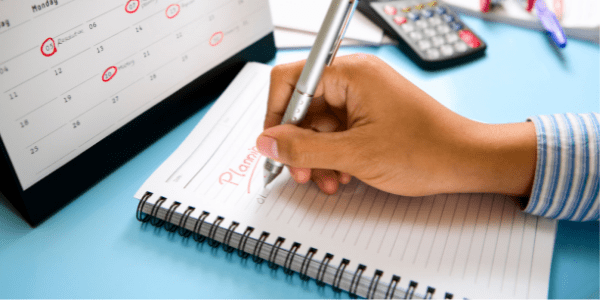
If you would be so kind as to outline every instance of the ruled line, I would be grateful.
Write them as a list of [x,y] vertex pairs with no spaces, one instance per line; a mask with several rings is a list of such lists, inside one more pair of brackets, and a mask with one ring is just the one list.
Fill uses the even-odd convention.
[[[319,195],[320,194],[317,190],[317,194],[316,192],[315,195],[312,200],[311,203],[307,209],[298,226],[298,228],[300,228],[302,224],[309,212],[316,199]],[[312,182],[313,186],[318,189],[318,186],[315,184],[317,183]]]
[[108,10],[105,12],[92,18],[92,19],[86,21],[86,23],[90,22],[110,12],[121,7],[121,4],[117,6]]
[[16,25],[12,26],[4,31],[2,32],[0,32],[0,36],[1,35],[5,33],[10,31],[10,30],[15,28],[30,21],[32,19],[28,19],[30,20],[27,20],[23,22]]
[[0,65],[5,64],[5,63],[14,59],[18,57],[35,49],[39,47],[39,46],[35,45],[37,46],[35,46],[30,49],[20,53],[16,55],[11,58],[0,63]]
[[[310,185],[304,185],[304,184],[301,186],[306,187],[304,192],[300,198],[297,205],[295,206],[297,207],[301,204],[304,199],[304,198],[309,190]],[[279,220],[280,217],[283,213],[287,207],[287,206],[293,197],[293,193],[292,195],[290,198],[290,199],[282,211],[278,216],[275,220]],[[289,224],[290,219],[291,221],[291,216],[290,218],[287,222]],[[295,208],[294,211],[295,213]],[[293,214],[292,215],[293,217]]]
[[[469,212],[469,208],[471,204],[473,194],[469,194],[469,198],[467,206],[463,220],[462,220],[460,233],[458,238],[459,242],[462,237],[464,229],[464,224],[467,218],[467,216]],[[454,266],[460,243],[457,243],[455,248],[453,260],[449,271],[451,272],[447,275],[451,274],[454,268]],[[438,266],[438,272],[440,267],[441,266]]]
[[37,140],[26,147],[25,148],[25,149],[29,148],[37,143],[43,139],[47,137],[60,129],[68,124],[69,123],[66,123],[51,132],[47,134],[43,137]]
[[7,90],[4,92],[6,93],[14,89],[31,80],[48,71],[49,70],[45,70],[43,71],[26,80]]
[[507,254],[505,257],[504,264],[503,262],[502,280],[500,289],[503,291],[504,281],[505,283],[506,267],[507,263],[509,254],[510,252],[510,244],[512,240],[512,234],[513,236],[515,218],[517,213],[517,207],[513,205],[513,212],[511,225],[511,229],[509,235],[509,240],[507,244]]
[[531,280],[533,265],[535,250],[536,239],[538,234],[537,234],[539,227],[538,229],[539,221],[539,217],[535,217],[536,223],[536,225],[534,227],[534,235],[533,239],[534,239],[532,248],[532,252],[530,261],[529,278],[527,286],[526,294],[529,298],[529,291],[531,284],[532,280]]
[[[446,198],[445,198],[440,217],[439,217],[435,232],[433,238],[432,246],[430,246],[426,261],[426,263],[425,267],[427,267],[431,256],[432,248],[433,244],[434,244],[438,233],[442,218],[443,218],[445,210],[448,200],[448,194],[445,194]],[[447,227],[450,228],[451,224]],[[446,233],[446,239],[448,235]]]
[[416,217],[418,217],[422,207],[423,197],[420,197],[419,206],[415,215],[415,220],[413,223],[412,221],[411,227],[408,238],[406,239],[405,246],[402,253],[401,260],[403,260],[407,248],[411,237],[414,230],[414,223],[416,222]]
[[389,221],[384,232],[383,239],[382,239],[377,251],[377,254],[379,254],[382,246],[385,240],[387,240],[387,234],[389,230],[389,227],[392,221],[393,220],[400,202],[400,198],[399,200],[398,197],[394,197],[396,198],[396,204],[393,211]]
[[[479,202],[479,206],[477,212],[477,216],[472,233],[474,232],[477,226],[479,220],[481,207],[481,203],[483,202],[483,196],[482,196]],[[466,261],[467,263],[470,256],[471,251],[473,242],[473,234],[470,235],[470,240],[469,247],[466,258]],[[462,280],[463,279],[464,279],[466,272],[466,268],[463,268]]]
[[59,97],[56,97],[52,99],[41,105],[29,112],[28,112],[25,114],[14,120],[17,121],[18,121],[30,114],[34,112],[44,106],[50,103],[58,98]]
[[67,94],[68,93],[78,87],[82,85],[92,79],[100,74],[101,73],[98,73],[94,75],[80,83],[68,90],[60,94],[61,95]]
[[424,224],[424,228],[422,233],[419,237],[419,241],[415,255],[412,263],[414,264],[418,255],[422,242],[424,234],[427,229],[429,220],[432,213],[434,209],[435,205],[436,199],[438,196],[436,195],[433,200],[426,219]]
[[346,242],[345,241],[356,218],[356,216],[358,213],[360,209],[360,202],[361,204],[364,200],[370,187],[369,186],[365,186],[364,192],[358,206],[356,211],[355,212],[351,221],[350,222],[348,229],[345,234],[343,239],[342,242]]
[[406,207],[406,208],[401,221],[400,224],[400,226],[396,235],[396,237],[394,240],[392,247],[388,256],[390,258],[396,245],[397,241],[402,229],[405,218],[409,210],[410,206],[410,205],[415,199],[416,198],[411,198],[411,199]]
[[373,236],[378,227],[381,217],[381,216],[390,197],[390,194],[388,193],[385,200],[380,212],[377,218],[377,221],[373,229],[373,230],[369,236],[369,238],[366,244],[365,250],[367,250],[371,242]]
[[115,125],[116,124],[112,124],[106,128],[86,141],[80,145],[78,146],[81,147],[87,143],[103,133]]
[[[490,211],[488,215],[485,231],[485,232],[482,245],[482,252],[485,247],[485,243],[488,237],[488,233],[490,224],[490,217],[494,207],[494,203],[496,202],[496,195],[494,195],[490,207]],[[474,279],[474,283],[476,283],[478,278],[478,274],[481,266],[481,261],[483,257],[483,253],[480,253],[475,275]]]
[[[498,240],[500,235],[500,231],[502,228],[501,224],[502,225],[505,213],[506,203],[506,199],[504,199],[501,218],[498,227],[498,233],[496,236],[496,241],[494,245],[494,249],[492,255],[492,264],[490,269],[490,273],[488,277],[488,289],[490,286],[492,273],[494,269],[495,257],[498,244]],[[507,246],[508,248],[508,243]],[[508,251],[507,254],[508,256]]]
[[[439,272],[440,266],[441,268],[441,263],[445,253],[446,247],[447,249],[447,244],[450,231],[453,227],[454,221],[456,216],[456,212],[460,203],[460,196],[457,196],[457,200],[454,209],[449,226],[448,230],[448,234],[446,234],[443,248],[438,265],[437,271]],[[467,205],[467,211],[468,209],[468,203]],[[466,212],[465,210],[465,214],[466,216]],[[429,262],[429,257],[428,260]],[[426,266],[427,268],[427,263]]]
[[116,33],[101,41],[94,45],[95,46],[96,46],[103,43],[104,42],[122,33],[130,28],[131,27],[126,27],[126,28]]
[[76,149],[75,149],[71,151],[54,162],[49,165],[43,169],[37,172],[36,175],[37,175],[47,169],[51,167],[58,162],[66,157],[72,153],[76,151]]
[[91,49],[91,47],[88,48],[68,58],[53,66],[51,67],[54,68],[73,58]]

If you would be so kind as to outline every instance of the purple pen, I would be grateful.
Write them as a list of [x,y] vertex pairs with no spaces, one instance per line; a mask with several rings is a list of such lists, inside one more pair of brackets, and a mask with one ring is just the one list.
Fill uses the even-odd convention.
[[563,30],[559,23],[558,19],[552,11],[548,9],[544,1],[545,0],[535,0],[535,7],[536,13],[542,24],[554,42],[558,47],[563,48],[566,46],[567,40]]

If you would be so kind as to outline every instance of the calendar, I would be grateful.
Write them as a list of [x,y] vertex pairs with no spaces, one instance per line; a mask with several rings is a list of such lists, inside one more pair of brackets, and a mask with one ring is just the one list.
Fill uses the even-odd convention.
[[0,0],[0,136],[23,190],[27,189],[196,78],[273,31],[268,0],[102,0]]

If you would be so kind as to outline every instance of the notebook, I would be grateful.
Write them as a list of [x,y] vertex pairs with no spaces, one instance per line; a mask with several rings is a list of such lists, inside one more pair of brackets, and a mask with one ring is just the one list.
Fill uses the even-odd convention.
[[555,221],[522,213],[508,196],[488,194],[446,194],[412,198],[385,193],[354,179],[331,196],[320,192],[314,183],[296,184],[286,170],[264,189],[262,171],[265,158],[255,148],[255,139],[262,131],[269,86],[270,66],[249,62],[181,145],[145,182],[135,195],[138,201],[137,218],[215,247],[220,247],[257,263],[266,263],[272,268],[282,268],[288,274],[367,298],[546,298],[556,227]]

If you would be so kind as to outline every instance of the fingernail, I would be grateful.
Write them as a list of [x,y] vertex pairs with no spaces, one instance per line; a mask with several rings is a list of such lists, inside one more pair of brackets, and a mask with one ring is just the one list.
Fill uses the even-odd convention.
[[275,139],[271,137],[262,135],[257,139],[257,147],[260,153],[270,158],[276,159],[278,158],[278,154],[277,143]]

